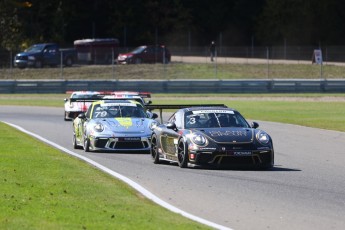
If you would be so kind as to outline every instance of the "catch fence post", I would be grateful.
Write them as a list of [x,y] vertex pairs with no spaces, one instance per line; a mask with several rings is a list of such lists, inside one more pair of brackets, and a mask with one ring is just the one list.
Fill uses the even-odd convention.
[[269,79],[269,49],[270,48],[266,47],[266,51],[267,65],[267,79]]
[[63,79],[63,51],[61,51],[60,54],[60,78]]

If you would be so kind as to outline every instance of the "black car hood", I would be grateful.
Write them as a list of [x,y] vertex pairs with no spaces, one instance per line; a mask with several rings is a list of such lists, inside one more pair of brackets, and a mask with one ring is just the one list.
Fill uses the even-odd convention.
[[255,130],[251,128],[242,128],[228,127],[226,128],[209,128],[201,130],[198,131],[200,131],[216,142],[221,143],[249,143],[253,142],[255,133]]

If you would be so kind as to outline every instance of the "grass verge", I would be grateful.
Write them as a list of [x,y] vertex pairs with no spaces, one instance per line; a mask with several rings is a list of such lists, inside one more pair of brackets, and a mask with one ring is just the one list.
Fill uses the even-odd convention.
[[321,77],[320,65],[304,64],[262,64],[248,63],[238,64],[225,61],[216,63],[185,63],[173,62],[167,65],[159,64],[123,65],[92,65],[82,66],[76,65],[72,67],[61,69],[57,67],[51,68],[47,67],[40,69],[31,68],[21,69],[16,68],[10,69],[0,69],[0,79],[48,79],[69,80],[74,79],[78,80],[83,79],[98,79],[102,80],[125,79],[283,79],[294,79],[298,78],[307,79],[318,79],[322,78],[327,79],[344,79],[345,66],[328,64],[323,66]]
[[[311,127],[341,131],[345,132],[345,98],[344,94],[173,94],[154,94],[152,100],[154,104],[182,104],[191,103],[189,104],[210,103],[225,104],[240,111],[245,117],[249,119],[269,121],[294,124]],[[69,96],[64,94],[0,94],[0,105],[15,105],[38,106],[48,106],[63,107],[63,99]]]
[[0,189],[1,193],[0,206],[0,223],[1,229],[162,229],[206,229],[208,228],[160,207],[142,196],[125,184],[75,158],[61,152],[31,137],[0,122],[0,153],[1,159],[0,163],[1,177]]
[[[339,102],[335,101],[331,102],[309,101],[290,101],[280,100],[274,101],[240,100],[242,99],[236,100],[216,99],[208,98],[208,100],[204,100],[203,102],[219,104],[224,104],[241,112],[247,119],[254,120],[271,121],[276,122],[293,124],[305,126],[345,132],[345,102]],[[172,102],[175,104],[181,104],[185,103],[185,100],[181,99],[176,99]],[[158,100],[154,103],[160,104],[166,103],[166,100]],[[194,103],[198,105],[198,102]]]

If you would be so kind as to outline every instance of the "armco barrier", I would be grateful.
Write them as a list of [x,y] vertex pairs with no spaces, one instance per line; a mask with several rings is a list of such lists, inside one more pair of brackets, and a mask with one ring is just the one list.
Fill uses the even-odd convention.
[[105,91],[148,91],[154,93],[308,93],[312,92],[319,93],[341,93],[345,92],[345,79],[319,80],[291,79],[288,80],[272,79],[270,80],[108,80],[55,80],[4,80],[0,81],[0,93],[64,93],[68,91],[88,90]]

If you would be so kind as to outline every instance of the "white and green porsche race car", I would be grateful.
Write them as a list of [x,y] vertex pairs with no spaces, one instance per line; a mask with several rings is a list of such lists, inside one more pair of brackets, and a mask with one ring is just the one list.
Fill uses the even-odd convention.
[[133,100],[121,100],[117,99],[115,100],[107,99],[94,102],[91,104],[86,113],[79,114],[73,121],[73,144],[74,148],[83,148],[86,152],[91,151],[108,152],[106,151],[123,152],[140,152],[144,151],[149,153],[151,146],[150,137],[153,129],[158,123],[155,119],[159,115],[147,112],[141,103]]

